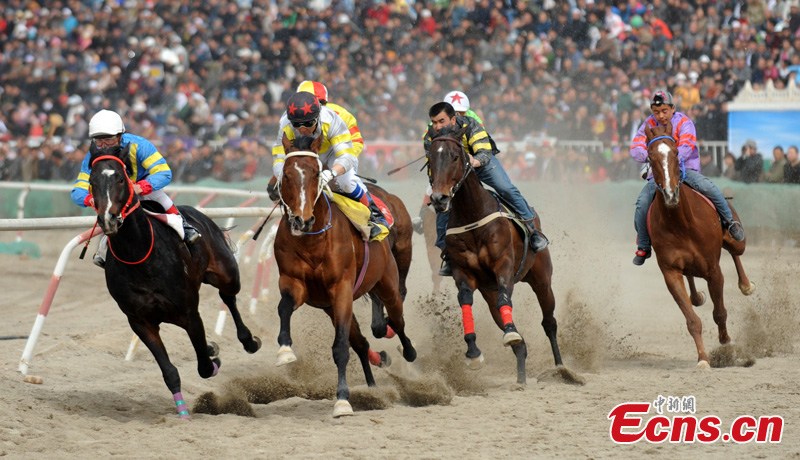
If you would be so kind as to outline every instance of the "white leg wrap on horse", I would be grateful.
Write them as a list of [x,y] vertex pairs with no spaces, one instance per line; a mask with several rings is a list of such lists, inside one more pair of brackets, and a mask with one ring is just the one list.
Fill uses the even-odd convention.
[[278,351],[277,356],[276,366],[282,366],[296,361],[297,358],[290,346],[281,346]]

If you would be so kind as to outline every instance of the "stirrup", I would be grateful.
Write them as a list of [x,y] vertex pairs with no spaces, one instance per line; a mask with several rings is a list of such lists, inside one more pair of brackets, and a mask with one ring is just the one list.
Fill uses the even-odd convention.
[[94,265],[104,269],[105,267],[105,259],[101,256],[99,254],[95,254],[92,260]]
[[453,275],[452,268],[450,264],[449,258],[442,254],[442,263],[439,272],[438,271],[439,276],[448,277],[452,277]]
[[745,238],[744,230],[740,222],[736,221],[732,221],[728,228],[728,232],[734,240],[739,241],[743,241]]
[[530,238],[530,245],[532,249],[533,253],[537,253],[545,249],[549,245],[549,241],[544,234],[535,229]]

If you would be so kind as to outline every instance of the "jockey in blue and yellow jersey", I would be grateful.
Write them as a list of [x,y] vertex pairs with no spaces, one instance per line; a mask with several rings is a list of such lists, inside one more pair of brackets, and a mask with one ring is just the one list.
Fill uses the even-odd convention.
[[[119,148],[122,153],[128,174],[134,185],[134,190],[141,200],[157,201],[167,213],[181,215],[171,199],[162,189],[172,181],[172,172],[166,161],[154,145],[145,138],[125,132],[125,127],[119,114],[109,110],[100,110],[89,121],[89,136],[97,149],[108,149]],[[94,203],[89,184],[91,169],[90,160],[91,152],[87,152],[71,193],[71,198],[78,206],[93,207]],[[184,240],[188,243],[193,243],[202,235],[183,219]],[[104,252],[103,247],[103,238],[98,253],[95,257],[95,265],[104,266]]]
[[[639,163],[648,163],[648,154],[645,131],[646,126],[665,126],[670,122],[672,126],[672,136],[677,148],[677,155],[681,165],[681,169],[685,172],[683,180],[687,185],[709,198],[714,204],[720,216],[723,228],[728,229],[732,237],[739,241],[744,240],[744,231],[740,223],[734,220],[731,210],[722,193],[713,182],[701,174],[695,126],[692,120],[686,115],[675,110],[672,96],[668,91],[662,89],[655,91],[650,101],[651,114],[639,128],[631,143],[630,156]],[[651,244],[647,226],[647,213],[654,198],[656,189],[651,170],[646,177],[647,182],[640,193],[636,203],[634,225],[637,232],[637,249],[633,261],[634,265],[642,265],[651,255]]]
[[[343,119],[332,110],[320,105],[316,96],[308,92],[297,92],[291,96],[287,102],[287,109],[281,118],[279,130],[276,141],[272,148],[273,162],[273,177],[279,180],[282,175],[286,155],[283,145],[283,135],[290,141],[302,136],[316,137],[322,135],[322,141],[318,154],[323,165],[328,168],[321,172],[321,179],[325,184],[333,180],[335,184],[335,192],[362,203],[370,209],[372,222],[388,228],[388,224],[375,204],[363,183],[358,176],[358,159],[354,151],[350,133]],[[382,232],[378,225],[372,225],[373,238]]]
[[[546,238],[534,225],[535,213],[516,186],[514,186],[504,169],[501,162],[497,159],[489,136],[484,127],[472,118],[456,114],[454,107],[448,102],[440,102],[430,107],[429,114],[431,123],[424,137],[424,148],[427,155],[433,139],[441,130],[465,130],[461,140],[464,150],[469,156],[470,163],[481,182],[491,186],[522,220],[531,235],[530,246],[534,253],[547,248],[548,242]],[[445,235],[449,218],[449,212],[437,213],[437,237],[436,246],[442,250],[443,265],[439,275],[446,276],[452,275],[445,249]]]
[[306,80],[300,83],[297,88],[296,92],[308,92],[314,94],[318,99],[322,106],[327,107],[335,112],[340,116],[347,126],[350,133],[353,146],[353,150],[356,157],[358,157],[364,149],[365,146],[363,138],[354,115],[346,109],[340,105],[333,103],[328,100],[328,91],[326,86],[319,82]]

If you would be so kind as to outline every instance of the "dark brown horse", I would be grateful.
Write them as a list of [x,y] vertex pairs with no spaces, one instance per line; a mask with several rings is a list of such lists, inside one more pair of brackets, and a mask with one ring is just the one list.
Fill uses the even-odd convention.
[[236,326],[238,338],[247,352],[254,353],[260,348],[260,340],[253,336],[242,320],[236,304],[236,295],[240,289],[239,271],[230,243],[217,225],[209,218],[192,207],[178,206],[184,217],[202,233],[202,238],[187,248],[176,232],[160,221],[150,216],[143,209],[117,149],[93,152],[91,159],[92,170],[89,181],[98,215],[97,222],[107,237],[109,254],[105,267],[106,284],[109,292],[126,316],[133,331],[152,353],[160,368],[165,382],[172,393],[178,413],[183,419],[190,416],[181,392],[181,383],[177,368],[171,363],[159,333],[160,323],[175,324],[187,331],[197,357],[199,375],[205,379],[216,375],[221,364],[216,343],[207,344],[203,322],[198,312],[199,288],[203,282],[218,288],[220,297],[229,309]]
[[[387,364],[387,355],[370,350],[368,341],[362,334],[353,312],[353,301],[367,293],[373,299],[373,333],[377,338],[386,336],[386,322],[395,331],[402,344],[404,358],[410,362],[416,360],[416,351],[406,335],[403,314],[403,299],[406,291],[405,282],[411,260],[411,219],[401,200],[376,186],[370,187],[370,192],[385,202],[394,217],[394,225],[384,241],[365,243],[361,234],[325,193],[320,177],[322,166],[318,153],[322,138],[301,138],[291,142],[284,136],[284,148],[287,153],[282,177],[278,184],[284,215],[279,226],[274,246],[279,272],[279,288],[281,297],[278,307],[280,322],[278,366],[297,360],[291,348],[290,320],[292,313],[304,303],[323,309],[330,317],[336,330],[332,348],[333,358],[338,370],[337,400],[333,412],[334,417],[352,414],[346,377],[350,345],[359,356],[368,386],[376,385],[369,363],[377,365]],[[385,319],[383,312],[384,304],[388,315]]]
[[[495,196],[485,189],[470,164],[469,156],[462,146],[461,140],[464,131],[442,130],[433,140],[429,149],[428,171],[433,191],[430,199],[438,212],[450,211],[446,240],[446,250],[451,262],[463,320],[467,362],[472,367],[478,367],[484,358],[476,344],[472,308],[474,291],[479,290],[489,306],[493,318],[499,328],[504,331],[503,344],[511,347],[517,359],[517,383],[526,383],[525,361],[527,356],[526,344],[512,321],[512,295],[515,284],[520,281],[528,283],[536,295],[543,314],[542,326],[550,342],[556,366],[562,367],[562,361],[557,341],[557,323],[554,316],[555,300],[551,287],[552,265],[549,250],[545,249],[534,256],[528,249],[528,242],[521,227],[503,213],[502,208]],[[540,228],[538,216],[534,225]]]
[[[724,277],[719,265],[720,254],[723,247],[730,252],[736,266],[741,292],[746,295],[752,293],[754,287],[745,274],[740,257],[744,253],[746,241],[736,242],[722,228],[718,214],[713,205],[701,195],[682,182],[682,173],[677,154],[676,142],[672,136],[672,125],[647,127],[645,131],[648,148],[648,160],[653,173],[653,179],[662,199],[656,197],[649,212],[649,229],[654,251],[667,286],[686,319],[688,330],[695,342],[698,355],[698,367],[709,367],[709,357],[703,344],[701,319],[693,310],[692,305],[699,306],[705,302],[705,296],[696,290],[694,278],[699,277],[707,281],[709,292],[714,306],[713,317],[718,327],[720,344],[728,344],[730,340],[726,325],[727,313],[723,298]],[[688,295],[683,279],[684,275],[687,279],[690,290]],[[735,221],[739,217],[731,205]]]

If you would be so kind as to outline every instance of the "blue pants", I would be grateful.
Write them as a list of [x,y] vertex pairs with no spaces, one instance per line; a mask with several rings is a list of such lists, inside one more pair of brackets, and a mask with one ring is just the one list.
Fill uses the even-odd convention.
[[[493,155],[487,165],[474,169],[481,182],[493,188],[501,198],[509,204],[514,212],[519,215],[522,220],[530,220],[535,217],[535,213],[516,186],[514,186],[499,160]],[[437,229],[437,237],[435,245],[439,248],[443,250],[445,246],[445,235],[449,218],[449,212],[437,213],[436,219]]]
[[[716,185],[709,179],[696,171],[687,169],[684,181],[687,185],[710,199],[715,206],[720,216],[723,227],[727,228],[733,220],[732,212],[722,193]],[[634,224],[637,234],[637,247],[643,249],[649,249],[651,244],[646,221],[649,208],[654,199],[656,189],[654,181],[650,178],[644,186],[637,199],[634,220]]]

